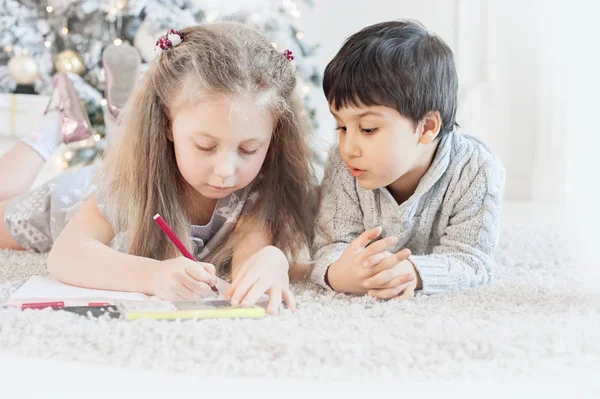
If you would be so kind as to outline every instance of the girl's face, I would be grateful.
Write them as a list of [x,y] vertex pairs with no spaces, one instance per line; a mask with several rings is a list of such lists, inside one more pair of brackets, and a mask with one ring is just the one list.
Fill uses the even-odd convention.
[[336,110],[330,105],[330,110],[338,125],[340,155],[352,175],[356,177],[361,187],[371,190],[389,186],[411,171],[419,163],[421,156],[420,136],[416,133],[414,124],[407,118],[401,115],[394,109],[382,106],[375,106],[347,107]]
[[257,105],[255,100],[250,96],[221,97],[213,96],[196,104],[173,111],[171,138],[174,144],[176,160],[180,173],[189,185],[206,198],[217,199],[225,197],[235,191],[245,187],[253,181],[260,171],[269,147],[274,126],[274,119],[268,107]]

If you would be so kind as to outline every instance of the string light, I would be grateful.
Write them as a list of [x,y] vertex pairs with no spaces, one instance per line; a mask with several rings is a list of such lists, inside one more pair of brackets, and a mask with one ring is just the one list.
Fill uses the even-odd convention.
[[123,2],[119,1],[116,5],[116,8],[120,10],[121,10],[125,8],[125,4]]
[[100,103],[102,106],[106,106],[107,105],[107,101],[106,99],[102,99],[100,102]]
[[271,44],[275,50],[276,48],[277,50],[278,45],[277,47],[277,43],[273,42]]
[[284,2],[284,6],[286,6],[290,9],[290,13],[292,16],[297,18],[298,17],[302,14],[300,12],[297,8],[297,4],[293,1],[289,1],[287,0],[285,1]]
[[57,158],[55,162],[56,162],[56,165],[64,169],[68,167],[68,163],[63,159],[59,158]]
[[118,46],[122,44],[123,43],[122,39],[118,38],[116,38],[113,43],[114,43],[115,46]]
[[296,34],[296,38],[300,40],[301,39],[303,38],[304,34],[303,32],[297,32]]
[[303,89],[302,89],[305,94],[308,93],[309,93],[310,89],[310,87],[308,86],[303,86]]
[[63,35],[67,35],[69,32],[69,30],[67,26],[63,26],[62,29],[62,33]]
[[47,40],[44,42],[45,47],[47,48],[51,47],[51,42]]
[[66,151],[64,155],[64,159],[69,160],[73,159],[73,153],[70,151]]
[[8,53],[12,52],[13,50],[12,46],[9,45],[4,47],[4,51]]
[[93,136],[93,140],[96,142],[98,142],[102,139],[101,138],[100,134],[96,134]]
[[206,19],[207,22],[214,22],[217,18],[219,14],[219,11],[212,11],[207,14]]
[[48,6],[47,5],[46,10],[48,13],[52,13],[54,9],[53,8],[52,6]]

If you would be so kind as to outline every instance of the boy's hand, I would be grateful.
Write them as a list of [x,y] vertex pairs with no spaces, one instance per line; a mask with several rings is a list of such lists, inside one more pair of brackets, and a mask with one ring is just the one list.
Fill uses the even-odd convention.
[[[338,292],[358,294],[365,294],[370,290],[365,285],[365,281],[375,275],[393,267],[407,258],[411,255],[410,250],[405,249],[395,254],[390,253],[385,249],[395,246],[398,238],[392,236],[384,238],[369,245],[371,241],[379,236],[382,231],[381,227],[375,227],[363,233],[353,241],[343,253],[339,260],[329,266],[327,277],[332,288]],[[394,281],[404,284],[414,279],[414,275],[408,274],[394,275]]]
[[[397,297],[399,299],[410,299],[414,298],[414,291],[422,285],[418,272],[410,260],[405,259],[389,267],[378,267],[378,269],[383,269],[365,281],[365,287],[369,288],[368,295],[382,299],[388,299]],[[412,280],[408,281],[402,276],[411,276]]]

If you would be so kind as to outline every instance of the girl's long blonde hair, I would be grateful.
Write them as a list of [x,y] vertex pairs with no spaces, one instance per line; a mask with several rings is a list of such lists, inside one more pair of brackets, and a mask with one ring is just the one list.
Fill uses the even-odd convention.
[[225,243],[203,260],[214,264],[221,275],[229,273],[233,251],[250,229],[265,228],[274,242],[291,260],[291,278],[303,278],[308,274],[309,246],[312,234],[316,181],[312,160],[314,156],[309,143],[310,129],[305,110],[295,92],[296,80],[294,67],[282,54],[275,50],[268,39],[256,29],[235,22],[224,22],[190,27],[182,30],[183,42],[160,56],[147,72],[143,82],[135,91],[126,108],[122,119],[123,133],[107,153],[102,175],[106,204],[105,210],[114,225],[115,232],[125,233],[129,254],[162,260],[180,256],[179,252],[153,220],[153,215],[160,213],[191,251],[190,222],[184,204],[185,182],[177,167],[173,143],[167,139],[171,125],[169,110],[175,100],[182,97],[191,102],[210,95],[231,96],[249,94],[259,96],[271,109],[276,121],[271,143],[258,179],[254,182],[259,198],[252,212],[238,224]]

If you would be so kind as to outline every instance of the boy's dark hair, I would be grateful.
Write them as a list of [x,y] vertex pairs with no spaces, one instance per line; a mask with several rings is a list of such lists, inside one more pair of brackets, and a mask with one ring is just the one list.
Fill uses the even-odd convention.
[[395,109],[416,124],[430,111],[440,111],[442,122],[440,136],[452,130],[458,125],[455,121],[457,105],[458,79],[451,49],[442,39],[429,33],[421,23],[415,21],[404,20],[385,22],[369,26],[349,37],[340,50],[326,67],[323,82],[324,93],[328,101],[337,110],[346,106],[372,106],[380,105]]

